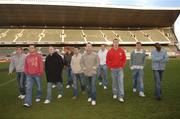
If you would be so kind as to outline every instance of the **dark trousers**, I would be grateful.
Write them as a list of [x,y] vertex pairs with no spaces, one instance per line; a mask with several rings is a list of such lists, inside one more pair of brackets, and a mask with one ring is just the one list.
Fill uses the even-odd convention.
[[162,94],[161,84],[164,70],[153,70],[154,79],[155,83],[155,95],[157,98],[161,98]]

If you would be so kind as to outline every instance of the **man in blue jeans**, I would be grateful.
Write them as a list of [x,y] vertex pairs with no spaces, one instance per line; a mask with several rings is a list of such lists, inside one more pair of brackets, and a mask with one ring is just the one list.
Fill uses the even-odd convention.
[[34,45],[30,45],[29,48],[30,53],[26,56],[25,62],[24,71],[26,75],[26,79],[27,83],[26,93],[24,105],[26,107],[30,107],[32,104],[32,92],[34,81],[37,85],[37,91],[36,102],[39,102],[42,95],[42,90],[41,77],[43,73],[43,63],[42,56],[36,52],[36,49]]
[[119,41],[118,39],[114,39],[113,42],[113,47],[108,51],[106,59],[107,66],[111,69],[112,83],[112,89],[113,95],[113,99],[118,99],[122,104],[124,101],[124,74],[123,69],[125,66],[126,61],[126,57],[125,53],[123,49],[119,47]]
[[24,71],[24,67],[25,57],[26,57],[24,53],[22,53],[22,49],[21,47],[17,47],[16,49],[16,53],[11,57],[11,61],[9,67],[9,74],[13,74],[12,73],[15,69],[16,73],[16,77],[18,82],[19,92],[20,90],[20,96],[19,94],[18,98],[23,99],[25,98],[25,87],[26,77]]
[[79,52],[79,48],[77,47],[75,47],[74,50],[74,55],[72,56],[71,65],[73,76],[73,98],[71,99],[76,99],[78,95],[78,79],[79,81],[82,93],[86,92],[85,91],[85,81],[84,76],[80,63],[82,56]]
[[155,50],[153,50],[151,54],[152,60],[152,68],[154,77],[155,85],[155,95],[157,100],[161,100],[162,98],[162,92],[161,85],[164,69],[165,71],[165,67],[168,60],[168,56],[166,51],[163,49],[162,49],[160,44],[158,43],[156,43],[155,46]]
[[99,62],[98,73],[99,85],[102,85],[103,84],[104,89],[107,89],[108,82],[107,78],[108,78],[107,74],[108,75],[106,62],[106,58],[108,50],[106,48],[104,43],[103,45],[102,43],[101,48],[98,52]]
[[86,52],[82,57],[80,62],[83,72],[85,76],[86,82],[86,87],[88,95],[88,102],[91,102],[91,105],[96,105],[96,76],[98,65],[98,58],[97,54],[92,51],[92,45],[91,43],[87,43],[86,46]]
[[46,101],[45,99],[44,104],[47,104],[51,102],[52,94],[52,84],[55,83],[56,83],[57,88],[58,90],[58,94],[57,98],[59,99],[62,98],[63,94],[63,83],[62,83],[63,81],[62,76],[63,66],[64,66],[62,57],[56,52],[55,51],[54,47],[50,46],[48,50],[49,51],[49,55],[46,57],[45,62],[45,70],[47,82],[47,92]]
[[139,95],[141,97],[145,97],[144,90],[144,85],[143,80],[144,74],[144,70],[143,70],[144,68],[146,55],[144,50],[143,50],[140,42],[137,42],[136,44],[136,48],[131,52],[130,59],[130,69],[132,70],[133,76],[133,92],[137,92],[136,91],[138,87]]
[[66,88],[68,88],[72,87],[73,81],[72,69],[70,65],[72,56],[73,56],[73,53],[71,49],[69,48],[71,47],[67,47],[66,49],[66,53],[64,55],[64,63],[67,74],[67,83]]

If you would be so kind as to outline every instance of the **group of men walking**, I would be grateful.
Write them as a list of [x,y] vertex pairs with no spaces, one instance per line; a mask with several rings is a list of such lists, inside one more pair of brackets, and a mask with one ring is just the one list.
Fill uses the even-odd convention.
[[[105,45],[101,45],[101,49],[97,53],[93,51],[92,43],[87,43],[85,49],[85,53],[81,54],[78,47],[74,47],[73,53],[68,50],[64,56],[55,51],[54,47],[50,46],[48,50],[49,54],[46,58],[44,63],[41,55],[36,51],[36,47],[33,45],[29,45],[29,52],[26,56],[22,51],[22,47],[17,47],[16,54],[12,55],[11,62],[9,68],[9,73],[11,74],[15,68],[20,94],[19,98],[24,99],[24,106],[29,108],[32,104],[32,90],[34,82],[37,86],[36,102],[40,102],[42,95],[42,87],[41,76],[43,75],[43,71],[45,71],[47,82],[47,95],[44,103],[47,104],[51,102],[52,94],[52,85],[56,84],[58,90],[58,94],[57,98],[63,98],[63,67],[67,73],[67,83],[66,88],[73,87],[73,95],[72,99],[76,99],[79,95],[78,90],[78,80],[83,94],[87,91],[87,101],[92,103],[90,105],[96,105],[96,77],[98,77],[99,85],[102,85],[104,89],[108,89],[108,69],[110,69],[112,82],[112,98],[124,103],[124,68],[126,64],[126,56],[125,52],[123,48],[119,47],[119,43],[118,39],[114,39],[112,48],[109,50],[107,50]],[[140,97],[145,97],[143,79],[144,81],[144,68],[145,64],[146,56],[145,50],[141,47],[141,43],[137,41],[136,47],[131,53],[129,66],[132,71],[132,75],[133,85],[132,91],[134,92],[138,91]],[[155,47],[151,54],[152,58],[152,68],[154,76],[155,84],[155,94],[157,99],[160,100],[162,99],[162,95],[161,86],[162,76],[165,69],[165,65],[168,59],[168,56],[165,50],[161,48],[160,44],[156,42]]]

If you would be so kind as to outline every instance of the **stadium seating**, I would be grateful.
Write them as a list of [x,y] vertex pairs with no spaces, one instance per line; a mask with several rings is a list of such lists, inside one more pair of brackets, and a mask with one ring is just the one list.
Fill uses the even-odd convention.
[[151,41],[148,37],[144,37],[146,36],[140,31],[136,30],[132,31],[130,31],[131,33],[135,35],[136,39],[141,42],[151,42]]
[[40,42],[51,42],[49,41],[56,42],[62,42],[62,35],[61,37],[62,33],[62,30],[60,29],[47,29],[47,31],[46,29],[44,33],[45,35],[41,40]]
[[168,41],[166,37],[158,30],[143,30],[144,33],[149,35],[149,36],[153,41],[158,42],[164,41]]
[[18,33],[22,30],[20,29],[8,29],[6,30],[2,29],[4,32],[1,33],[1,37],[0,40],[3,41],[9,42],[10,41],[11,42],[15,40],[18,36],[17,37]]
[[173,44],[177,43],[176,37],[172,29],[170,28],[166,28],[168,29],[162,29],[165,35],[171,42]]
[[102,30],[102,33],[104,33],[104,36],[106,40],[111,41],[116,38],[117,38],[113,32],[111,31],[113,30]]
[[85,42],[83,35],[82,30],[64,30],[64,35],[63,33],[64,37],[64,42],[69,43],[73,43],[71,42],[77,43],[81,43]]
[[3,43],[16,43],[20,44],[27,43],[33,43],[46,44],[50,43],[55,44],[59,43],[72,44],[80,44],[84,43],[91,42],[94,44],[100,44],[102,43],[109,44],[113,41],[112,40],[116,38],[119,39],[122,44],[134,44],[138,41],[142,42],[144,44],[153,44],[157,42],[168,44],[174,44],[176,38],[173,34],[171,29],[158,29],[142,30],[144,29],[138,30],[140,29],[134,30],[98,30],[78,29],[0,29],[0,42]]
[[39,35],[42,31],[42,29],[25,29],[23,33],[21,34],[23,34],[21,38],[20,36],[16,41],[16,42],[20,41],[18,42],[38,42],[39,38]]
[[104,36],[103,38],[103,34],[99,31],[101,30],[83,30],[84,33],[86,38],[87,42],[106,42]]
[[6,31],[8,30],[6,29],[0,29],[0,34],[5,32]]
[[133,35],[127,30],[128,31],[124,30],[114,30],[115,34],[119,37],[119,39],[125,42],[136,42],[136,41]]

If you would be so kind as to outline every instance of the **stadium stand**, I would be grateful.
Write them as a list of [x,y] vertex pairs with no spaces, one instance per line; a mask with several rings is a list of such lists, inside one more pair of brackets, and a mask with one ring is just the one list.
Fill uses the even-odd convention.
[[72,44],[75,43],[76,44],[81,43],[79,44],[84,43],[85,43],[83,31],[82,33],[82,30],[64,30],[64,34],[62,35],[64,35],[64,39],[63,42],[72,43]]
[[38,42],[39,38],[40,35],[39,35],[42,31],[42,29],[25,29],[23,33],[22,32],[22,36],[17,39],[16,41],[22,43],[20,42],[24,43],[22,42],[28,42],[26,43],[31,42]]
[[136,30],[132,30],[134,31],[129,31],[133,34],[134,34],[136,39],[140,42],[151,42],[153,41],[149,38],[145,36],[146,35],[141,32],[143,31]]
[[50,43],[51,41],[54,42],[61,43],[62,41],[62,30],[60,29],[45,29],[44,36],[41,40],[40,42]]
[[131,43],[129,44],[134,44],[138,41],[142,42],[143,43],[153,43],[157,42],[169,44],[172,38],[172,32],[168,31],[169,37],[164,34],[165,33],[160,33],[160,30],[91,30],[63,29],[10,29],[4,30],[6,29],[0,29],[0,31],[4,31],[1,34],[0,41],[11,43],[15,42],[20,43],[27,42],[31,43],[32,42],[37,42],[41,44],[46,43],[52,44],[59,43],[65,43],[70,44],[68,43],[76,44],[80,43],[80,44],[88,42],[92,42],[94,44],[105,43],[107,44],[115,38],[118,38],[122,44]]
[[100,44],[105,44],[109,45],[112,44],[112,40],[116,38],[120,40],[120,44],[128,53],[131,52],[137,41],[140,41],[148,52],[152,51],[154,43],[158,42],[162,44],[166,48],[168,52],[176,52],[177,50],[178,42],[174,32],[173,25],[175,21],[179,15],[180,11],[179,9],[131,9],[119,8],[97,7],[78,6],[52,5],[35,5],[29,4],[25,5],[21,4],[0,4],[0,16],[2,16],[0,22],[0,47],[13,47],[19,45],[26,46],[26,48],[28,44],[36,44],[40,47],[39,50],[47,53],[47,45],[53,45],[61,47],[78,45],[79,46],[84,47],[85,43],[90,42],[98,48]]
[[117,38],[114,33],[110,30],[102,30],[102,34],[103,33],[105,38],[107,41],[111,41],[116,38]]
[[118,38],[119,36],[120,41],[123,42],[138,42],[135,40],[135,36],[130,33],[130,31],[114,30],[113,32],[117,35]]
[[107,44],[115,38],[119,38],[122,44],[131,43],[129,44],[134,44],[138,41],[142,42],[143,43],[153,43],[157,42],[169,44],[174,37],[172,39],[173,34],[169,30],[168,33],[171,36],[166,36],[167,34],[161,33],[163,34],[157,33],[161,31],[154,30],[156,31],[150,30],[125,30],[127,31],[121,30],[85,30],[59,29],[10,29],[4,30],[6,29],[0,29],[0,31],[5,31],[0,34],[1,35],[0,40],[1,42],[10,43],[16,42],[17,43],[29,42],[30,43],[37,42],[41,44],[46,43],[62,43],[60,42],[66,43],[70,43],[75,44],[73,43],[79,44],[77,43],[83,44],[81,43],[91,42],[94,44],[103,43],[107,43]]
[[106,42],[104,36],[103,38],[103,34],[99,31],[101,30],[83,30],[83,31],[85,35],[85,39],[86,37],[87,42],[98,43],[102,43]]
[[15,38],[19,37],[17,36],[20,31],[19,29],[10,29],[12,30],[6,29],[8,30],[3,29],[1,30],[5,30],[5,31],[1,33],[1,37],[0,40],[2,41],[11,42],[15,42],[13,41],[17,39]]
[[143,30],[143,32],[149,36],[152,40],[156,42],[169,41],[163,34],[163,33],[160,32],[160,30],[155,30],[157,29],[153,30]]

